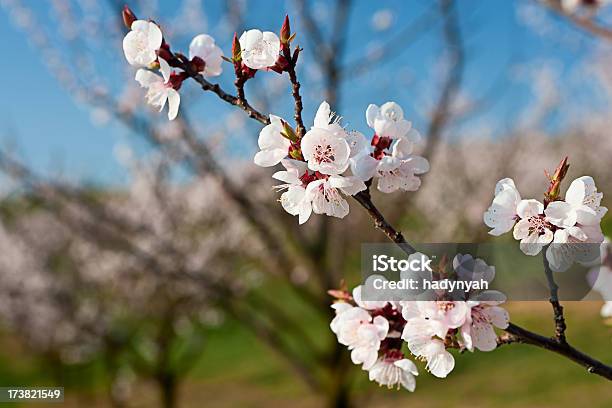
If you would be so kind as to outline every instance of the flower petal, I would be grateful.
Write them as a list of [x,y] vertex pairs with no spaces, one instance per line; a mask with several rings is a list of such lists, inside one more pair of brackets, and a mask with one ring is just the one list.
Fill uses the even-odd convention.
[[169,109],[168,112],[168,116],[169,120],[174,120],[176,117],[178,113],[180,102],[180,95],[177,91],[173,89],[169,89],[167,94],[168,100]]
[[538,215],[543,213],[544,208],[543,204],[538,201],[534,199],[522,199],[518,204],[517,209],[517,213],[521,219],[527,218]]

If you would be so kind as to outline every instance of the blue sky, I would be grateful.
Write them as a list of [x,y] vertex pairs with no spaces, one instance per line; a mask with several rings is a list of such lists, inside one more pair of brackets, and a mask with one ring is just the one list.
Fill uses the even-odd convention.
[[[95,182],[121,184],[125,179],[125,173],[114,157],[113,148],[118,142],[134,140],[128,131],[119,124],[111,122],[102,126],[94,124],[91,109],[75,101],[53,77],[43,64],[39,49],[30,45],[22,30],[15,26],[7,7],[0,9],[0,35],[3,40],[3,75],[0,79],[3,96],[0,100],[0,138],[15,141],[26,160],[41,172],[51,172],[60,167],[69,176]],[[552,17],[546,19],[553,24],[546,35],[539,35],[518,21],[517,8],[529,1],[459,1],[460,26],[464,37],[468,62],[464,84],[470,94],[476,96],[495,90],[494,102],[487,115],[502,127],[529,101],[529,90],[523,85],[510,82],[511,67],[529,62],[533,64],[556,61],[561,81],[594,47],[594,41]],[[383,103],[389,99],[399,102],[418,127],[423,128],[425,121],[419,114],[419,104],[435,95],[431,79],[439,57],[442,43],[439,26],[434,26],[414,43],[398,45],[398,55],[360,78],[346,82],[343,88],[342,116],[354,127],[366,131],[363,114],[368,103]],[[351,16],[345,61],[352,61],[365,54],[372,44],[381,43],[431,7],[432,2],[391,0],[374,2],[357,1]],[[277,31],[285,12],[296,15],[292,6],[279,1],[247,1],[247,26]],[[117,87],[124,78],[120,73],[125,69],[119,42],[101,43],[102,51],[94,60],[97,70],[108,78],[111,87]],[[221,3],[217,1],[203,1],[203,8],[208,17],[205,29],[215,36],[224,50],[228,54],[232,28],[217,26]],[[206,123],[212,122],[217,114],[227,111],[213,95],[197,95],[192,115]],[[30,1],[29,5],[50,34],[58,30],[53,11],[46,1]],[[393,23],[389,30],[378,32],[372,28],[372,16],[383,8],[392,11]],[[161,2],[156,20],[168,23],[177,12],[174,2]],[[309,123],[320,98],[315,91],[306,97],[305,123]],[[172,38],[173,46],[185,49],[191,36],[179,35]],[[231,71],[228,65],[220,83],[231,89]],[[326,2],[314,2],[314,9],[321,14],[327,13]],[[294,22],[294,31],[301,35],[300,22]],[[188,83],[186,93],[195,93],[195,86]],[[288,114],[291,108],[288,104],[278,112]],[[313,53],[305,52],[302,59],[313,58]],[[309,78],[303,78],[304,88],[308,90]],[[137,4],[134,8],[140,14],[144,8]],[[243,150],[247,152],[253,147],[249,142]]]

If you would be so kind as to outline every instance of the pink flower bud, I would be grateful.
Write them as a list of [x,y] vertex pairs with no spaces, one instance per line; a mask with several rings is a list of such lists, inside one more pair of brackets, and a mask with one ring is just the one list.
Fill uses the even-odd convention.
[[290,24],[288,15],[286,15],[280,31],[280,40],[282,45],[287,44],[288,44],[291,34]]
[[232,58],[234,62],[242,61],[241,60],[241,50],[240,43],[237,36],[237,33],[234,33],[232,45]]
[[551,177],[547,172],[547,175],[550,180],[550,184],[548,190],[544,193],[545,199],[544,203],[546,207],[550,202],[555,201],[559,199],[560,191],[560,185],[566,175],[569,168],[568,157],[565,157],[559,164],[555,170],[554,174]]
[[132,23],[138,19],[135,15],[127,5],[124,5],[122,12],[122,16],[124,24],[125,25],[127,29],[131,29]]

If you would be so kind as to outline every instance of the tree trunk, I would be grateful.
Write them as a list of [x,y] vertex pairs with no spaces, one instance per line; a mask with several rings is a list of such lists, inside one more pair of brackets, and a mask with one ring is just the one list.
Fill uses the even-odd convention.
[[162,405],[163,408],[175,408],[177,405],[177,380],[176,376],[171,373],[163,373],[158,376],[157,379]]
[[353,405],[350,398],[349,385],[349,378],[351,366],[346,354],[346,349],[339,343],[335,342],[333,354],[330,363],[331,378],[329,391],[326,396],[326,406],[330,408],[351,408]]

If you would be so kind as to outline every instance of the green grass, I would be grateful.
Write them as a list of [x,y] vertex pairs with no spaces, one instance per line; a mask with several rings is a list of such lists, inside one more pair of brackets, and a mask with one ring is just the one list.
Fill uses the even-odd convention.
[[[412,394],[405,391],[389,391],[369,382],[366,373],[356,370],[354,393],[356,401],[367,402],[367,406],[394,407],[406,405],[412,407],[451,406],[489,407],[493,406],[516,407],[532,406],[545,407],[573,407],[577,406],[600,407],[612,407],[612,388],[607,381],[588,373],[584,369],[568,360],[547,351],[524,345],[508,345],[490,353],[474,352],[456,356],[456,368],[447,379],[437,379],[427,373],[419,361],[420,374],[417,380],[417,391]],[[219,328],[208,333],[206,349],[181,390],[183,407],[200,407],[204,401],[214,402],[215,407],[243,406],[248,407],[290,406],[318,407],[322,402],[321,398],[311,393],[291,373],[282,359],[234,322],[228,321]],[[612,328],[604,326],[598,315],[601,302],[566,303],[569,341],[577,347],[607,362],[612,362]],[[43,384],[51,377],[35,359],[27,356],[24,349],[4,335],[0,352],[0,382],[7,385]],[[509,305],[512,321],[545,334],[553,331],[549,305],[544,302],[523,303]],[[142,406],[143,400],[154,401],[155,396],[150,384],[143,383],[137,386],[150,391],[145,394],[137,391],[133,406]],[[82,400],[77,401],[74,397],[92,390],[81,385],[68,388],[68,405],[81,406]],[[107,406],[100,384],[92,388],[97,392],[97,406]],[[311,328],[316,332],[321,331],[321,326]],[[82,376],[88,371],[80,371]]]

